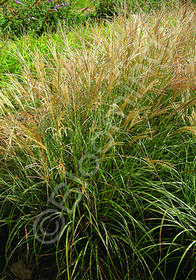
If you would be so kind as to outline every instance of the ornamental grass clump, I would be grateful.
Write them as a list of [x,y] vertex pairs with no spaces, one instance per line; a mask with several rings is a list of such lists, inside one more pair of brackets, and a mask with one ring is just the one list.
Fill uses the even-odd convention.
[[[2,222],[8,226],[9,232],[5,253],[7,267],[17,259],[25,259],[27,268],[36,267],[42,271],[42,262],[53,263],[50,267],[54,279],[127,279],[195,279],[195,254],[196,226],[195,204],[196,136],[196,84],[195,75],[196,55],[195,51],[196,39],[196,16],[194,7],[187,5],[169,11],[163,10],[148,14],[144,13],[130,14],[128,18],[122,16],[95,26],[91,26],[72,32],[70,41],[69,34],[64,30],[59,31],[56,41],[50,35],[42,50],[38,41],[32,50],[25,49],[30,58],[27,62],[25,54],[16,47],[12,55],[21,62],[21,75],[7,74],[8,80],[0,96],[0,153],[1,157],[0,174],[0,199]],[[58,239],[53,240],[52,233],[56,237],[59,223]],[[29,45],[25,37],[25,47]],[[63,200],[63,207],[58,207]],[[39,227],[39,220],[44,221]],[[61,184],[62,188],[57,188]]]
[[59,20],[64,21],[70,16],[71,10],[71,3],[67,0],[61,2],[58,0],[54,1],[50,0],[36,1],[32,0],[28,1],[24,0],[18,1],[19,0],[12,1],[8,0],[3,2],[3,5],[0,6],[2,15],[1,14],[0,27],[4,34],[9,32],[14,36],[19,36],[25,32],[32,31],[39,35],[45,31],[50,27],[51,30],[54,31],[56,30]]

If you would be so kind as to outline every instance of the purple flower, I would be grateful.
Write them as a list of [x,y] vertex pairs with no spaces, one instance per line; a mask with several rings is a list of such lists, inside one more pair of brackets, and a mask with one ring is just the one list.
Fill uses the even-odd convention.
[[15,0],[15,2],[19,4],[24,4],[20,2],[21,1]]
[[55,5],[54,10],[57,10],[57,5]]

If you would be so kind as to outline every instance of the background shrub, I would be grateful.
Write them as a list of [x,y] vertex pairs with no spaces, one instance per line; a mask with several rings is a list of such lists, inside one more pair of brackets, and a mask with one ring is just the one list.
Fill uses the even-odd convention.
[[109,17],[113,17],[114,14],[117,14],[116,5],[116,1],[112,0],[101,0],[97,2],[95,6],[96,16],[100,19],[104,19]]
[[68,0],[60,2],[59,0],[55,1],[51,0],[39,1],[40,0],[33,1],[35,0],[25,1],[24,0],[18,1],[19,0],[11,1],[7,0],[2,7],[2,15],[0,19],[0,27],[3,33],[10,33],[17,36],[24,32],[33,31],[39,35],[46,31],[50,27],[54,31],[56,30],[57,26],[59,20],[64,20],[66,21],[71,12],[71,2],[68,2]]
[[[57,31],[58,22],[64,23],[70,27],[86,23],[87,19],[91,22],[98,19],[112,18],[114,15],[118,15],[120,11],[135,12],[142,10],[145,12],[149,12],[153,9],[161,8],[162,4],[169,5],[169,3],[175,3],[175,1],[168,1],[162,0],[158,1],[152,0],[134,0],[130,1],[126,0],[102,0],[82,1],[82,3],[75,0],[34,0],[5,0],[0,3],[0,29],[3,35],[7,34],[11,37],[18,36],[29,31],[40,35],[45,31],[50,30],[53,32]],[[182,4],[188,1],[192,3],[196,3],[196,0],[181,0]]]

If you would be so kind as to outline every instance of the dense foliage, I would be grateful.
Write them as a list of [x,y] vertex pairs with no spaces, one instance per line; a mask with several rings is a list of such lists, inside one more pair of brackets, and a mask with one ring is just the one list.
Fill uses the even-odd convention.
[[16,35],[21,34],[26,31],[32,30],[39,34],[43,32],[49,26],[54,29],[57,25],[59,20],[66,20],[70,13],[71,3],[67,2],[60,4],[59,5],[59,1],[51,1],[47,0],[43,1],[34,0],[22,1],[16,1],[18,0],[13,1],[7,0],[2,7],[2,14],[1,19],[0,26],[3,32],[6,33],[10,31]]

